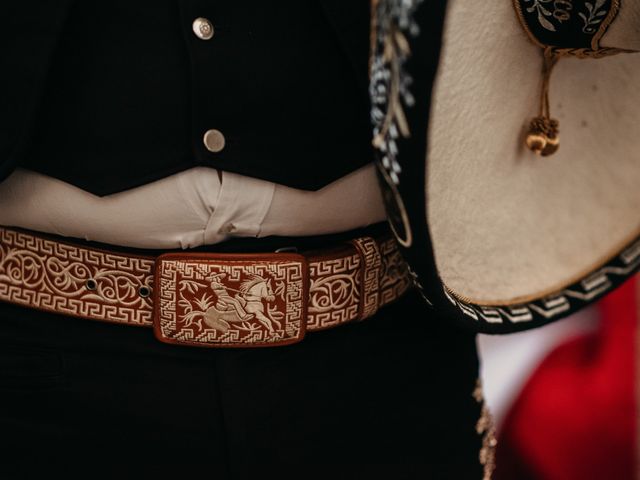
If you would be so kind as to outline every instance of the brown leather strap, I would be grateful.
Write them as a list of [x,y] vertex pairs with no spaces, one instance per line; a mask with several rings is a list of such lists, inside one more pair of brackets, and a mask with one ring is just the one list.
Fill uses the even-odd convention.
[[152,257],[117,253],[55,240],[33,233],[0,226],[0,300],[75,317],[140,326],[153,326],[156,336],[164,342],[219,347],[282,345],[300,341],[307,331],[319,330],[370,317],[382,306],[400,297],[410,285],[409,274],[392,238],[357,238],[337,249],[305,255],[286,253],[243,254],[197,253],[173,253]]

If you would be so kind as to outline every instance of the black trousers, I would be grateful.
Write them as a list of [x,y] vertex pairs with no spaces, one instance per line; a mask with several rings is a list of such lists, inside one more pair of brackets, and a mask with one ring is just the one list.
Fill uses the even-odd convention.
[[481,440],[474,430],[481,410],[472,396],[478,369],[474,335],[455,330],[432,317],[413,291],[366,321],[310,334],[299,344],[282,347],[243,349],[205,349],[161,344],[148,329],[78,319],[0,303],[0,479],[16,479],[58,475],[62,478],[178,478],[247,479],[273,474],[286,478],[482,479],[482,470],[478,457]]

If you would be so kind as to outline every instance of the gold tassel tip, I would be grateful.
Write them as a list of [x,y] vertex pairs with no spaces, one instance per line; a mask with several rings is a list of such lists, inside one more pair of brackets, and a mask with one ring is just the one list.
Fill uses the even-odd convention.
[[533,152],[541,156],[547,156],[551,155],[557,151],[559,147],[559,140],[558,121],[547,117],[536,117],[531,121],[525,141],[526,146]]
[[534,133],[530,132],[526,138],[526,144],[529,149],[533,152],[537,154],[541,154],[547,143],[546,136],[543,134]]

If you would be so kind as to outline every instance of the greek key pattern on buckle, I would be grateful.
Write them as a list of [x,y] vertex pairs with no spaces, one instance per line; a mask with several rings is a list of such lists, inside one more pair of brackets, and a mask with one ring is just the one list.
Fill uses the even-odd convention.
[[305,334],[308,281],[306,260],[303,256],[295,254],[232,254],[195,253],[191,254],[164,254],[157,258],[155,279],[154,330],[157,338],[165,342],[191,345],[225,347],[243,347],[284,345],[300,341]]

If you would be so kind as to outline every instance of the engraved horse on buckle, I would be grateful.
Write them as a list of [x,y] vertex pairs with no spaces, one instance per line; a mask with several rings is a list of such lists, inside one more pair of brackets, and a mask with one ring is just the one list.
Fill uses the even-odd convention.
[[[205,323],[213,328],[227,333],[232,322],[248,322],[255,318],[271,332],[275,333],[274,326],[281,330],[281,323],[276,319],[282,319],[284,315],[281,311],[265,311],[265,302],[268,306],[274,303],[275,297],[272,287],[271,280],[258,275],[254,275],[240,285],[239,289],[228,288],[221,282],[226,277],[226,273],[220,273],[210,276],[211,288],[217,297],[217,302],[203,313]],[[229,295],[229,290],[237,292],[234,296]],[[196,314],[201,312],[190,312]]]
[[154,330],[157,337],[163,342],[218,347],[282,345],[300,341],[305,334],[307,293],[308,286],[306,265],[303,257],[295,254],[258,254],[254,255],[200,254],[168,254],[160,256],[156,262],[154,314]]

